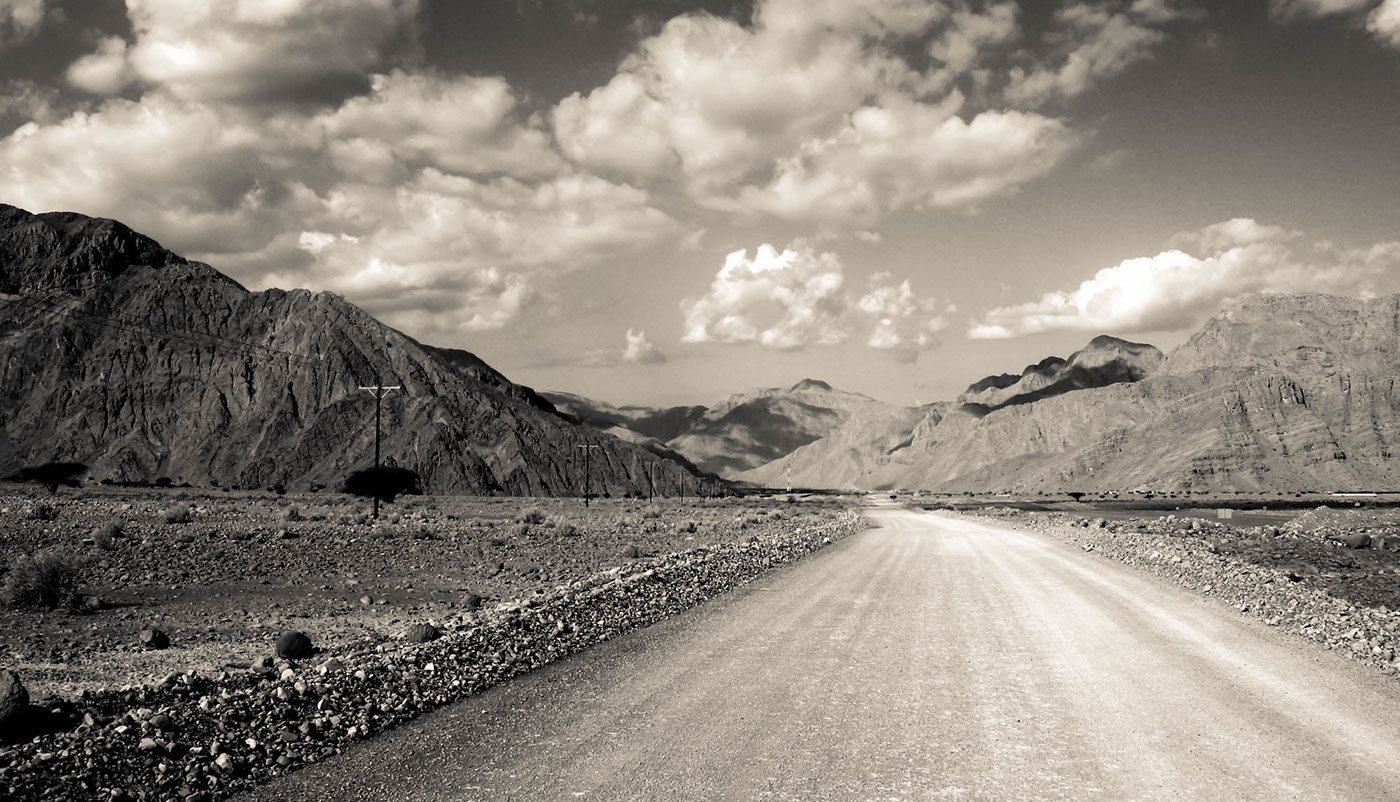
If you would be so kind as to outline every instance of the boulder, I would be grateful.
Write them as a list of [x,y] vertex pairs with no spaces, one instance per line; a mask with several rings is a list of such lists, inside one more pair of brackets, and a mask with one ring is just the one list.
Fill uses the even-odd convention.
[[279,657],[290,659],[304,659],[309,658],[315,653],[311,640],[306,634],[299,631],[288,631],[279,637],[276,646],[276,652]]
[[21,711],[29,705],[29,694],[16,673],[10,670],[4,669],[0,671],[0,734],[4,733],[6,729],[16,721]]
[[410,643],[424,643],[435,640],[441,636],[441,632],[431,624],[421,623],[409,627],[404,636],[404,640]]
[[157,650],[167,649],[170,645],[170,639],[166,633],[159,629],[153,628],[142,630],[139,637],[141,645],[146,649]]

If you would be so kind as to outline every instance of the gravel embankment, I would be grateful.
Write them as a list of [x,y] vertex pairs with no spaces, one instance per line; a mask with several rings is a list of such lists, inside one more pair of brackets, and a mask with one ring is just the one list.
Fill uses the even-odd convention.
[[518,602],[438,622],[443,637],[424,644],[395,643],[356,653],[322,654],[306,661],[277,663],[268,673],[242,672],[212,676],[189,673],[170,676],[156,686],[86,693],[69,703],[53,703],[53,714],[79,718],[80,726],[0,751],[0,797],[14,800],[217,799],[339,753],[348,745],[413,718],[426,710],[471,696],[499,682],[693,606],[859,530],[860,515],[847,510],[825,525],[663,555],[606,571]]
[[[1271,527],[1246,530],[1168,516],[1155,521],[1111,522],[1060,513],[1024,513],[1010,510],[981,513],[1003,524],[1017,525],[1067,541],[1083,549],[1154,574],[1187,589],[1229,605],[1270,625],[1374,666],[1392,676],[1400,676],[1400,611],[1380,603],[1360,604],[1333,594],[1337,589],[1327,587],[1329,566],[1356,569],[1356,554],[1337,543]],[[1375,551],[1368,555],[1375,566],[1367,584],[1400,588],[1400,579],[1390,555]],[[1261,564],[1260,552],[1309,555],[1310,559],[1273,565]]]

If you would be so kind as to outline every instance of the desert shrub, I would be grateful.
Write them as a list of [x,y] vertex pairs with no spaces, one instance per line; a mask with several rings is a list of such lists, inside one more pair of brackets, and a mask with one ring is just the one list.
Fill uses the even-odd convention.
[[57,493],[60,486],[79,487],[79,476],[87,472],[87,465],[75,462],[48,462],[40,465],[27,467],[8,477],[9,481],[20,482],[32,482],[42,485],[52,494]]
[[578,531],[575,525],[572,522],[564,521],[557,524],[557,532],[560,536],[569,537],[576,535]]
[[695,520],[690,520],[680,527],[680,532],[691,533],[696,533],[698,526]]
[[650,520],[658,519],[661,517],[661,513],[658,509],[652,508],[643,512],[642,518]]
[[167,524],[178,525],[190,523],[193,519],[193,510],[188,504],[178,504],[167,508],[162,513],[162,518]]
[[31,506],[28,512],[28,517],[33,520],[42,521],[55,521],[58,517],[58,512],[56,508],[48,504],[39,503]]
[[43,609],[76,608],[79,598],[79,590],[83,565],[77,560],[60,549],[46,549],[30,555],[20,555],[11,562],[0,596],[8,606],[19,608]]
[[92,536],[96,547],[104,551],[110,551],[115,545],[115,539],[124,535],[124,522],[114,519],[103,524],[94,529]]
[[289,506],[281,510],[280,517],[281,521],[288,523],[303,521],[303,516],[300,510],[295,506]]
[[520,522],[526,524],[541,524],[545,522],[546,517],[543,511],[537,507],[532,507],[522,512],[519,518]]
[[530,532],[530,524],[521,520],[517,525],[515,529],[515,534],[518,536],[527,536]]
[[424,524],[420,524],[412,528],[412,535],[415,540],[420,540],[425,541],[438,539],[436,535],[431,528]]

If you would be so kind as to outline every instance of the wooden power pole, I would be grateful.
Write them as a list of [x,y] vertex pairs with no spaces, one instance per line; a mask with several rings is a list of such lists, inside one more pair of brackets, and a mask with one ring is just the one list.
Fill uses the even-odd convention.
[[588,507],[591,493],[591,454],[592,450],[599,449],[600,445],[586,444],[580,444],[575,447],[584,451],[585,457],[584,486],[584,494],[585,506]]
[[[374,474],[376,483],[383,482],[380,473],[381,400],[387,392],[403,389],[400,385],[388,386],[382,385],[376,376],[376,384],[371,386],[358,386],[362,390],[371,391],[375,397],[375,435],[374,458]],[[379,513],[380,500],[377,492],[373,498],[373,517],[377,520]]]

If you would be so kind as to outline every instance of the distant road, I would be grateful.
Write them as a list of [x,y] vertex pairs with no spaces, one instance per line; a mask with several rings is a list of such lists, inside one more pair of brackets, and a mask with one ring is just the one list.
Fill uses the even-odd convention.
[[1149,577],[1041,537],[950,517],[882,508],[870,516],[881,525],[688,613],[594,648],[361,745],[337,760],[299,772],[252,798],[269,800],[866,800],[1155,799],[1400,800],[1400,684]]

